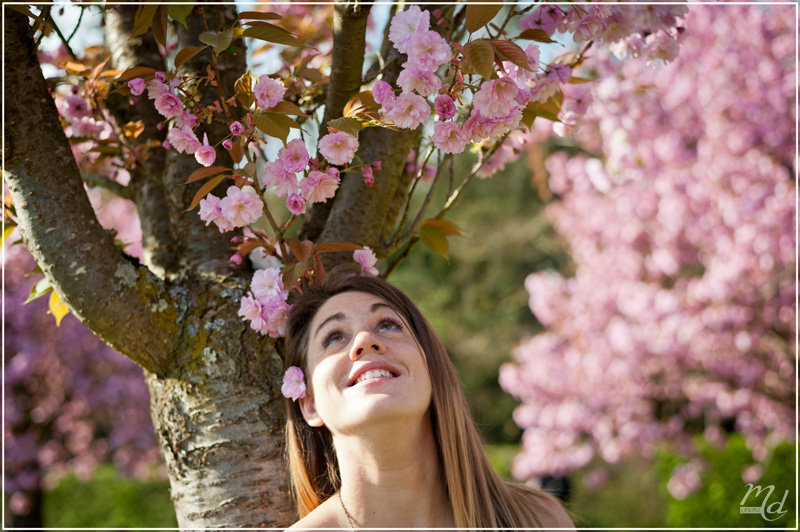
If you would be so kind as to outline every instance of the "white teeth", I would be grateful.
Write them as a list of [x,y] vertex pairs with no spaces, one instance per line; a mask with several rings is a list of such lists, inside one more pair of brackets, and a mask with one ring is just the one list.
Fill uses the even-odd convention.
[[365,380],[373,378],[384,377],[392,377],[392,373],[386,370],[382,369],[376,370],[370,370],[365,372],[360,375],[356,381],[357,384]]

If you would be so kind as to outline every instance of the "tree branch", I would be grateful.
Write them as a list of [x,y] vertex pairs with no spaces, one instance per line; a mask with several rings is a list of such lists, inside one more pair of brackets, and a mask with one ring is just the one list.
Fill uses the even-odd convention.
[[90,186],[103,188],[124,199],[133,200],[131,189],[118,183],[103,175],[90,173],[84,173],[82,176],[83,181]]
[[[362,84],[362,73],[364,58],[366,27],[371,6],[339,1],[334,7],[332,62],[325,109],[320,131],[320,137],[325,133],[328,121],[342,116],[346,103],[359,92]],[[317,203],[312,205],[301,230],[301,238],[316,240],[320,236],[336,200],[335,198],[324,203]]]
[[[141,135],[132,141],[137,148],[137,161],[131,172],[131,183],[135,189],[131,199],[136,204],[141,224],[144,263],[161,278],[174,278],[178,269],[178,258],[172,234],[168,208],[162,182],[166,159],[165,152],[161,148],[151,149],[145,147],[152,141],[163,142],[167,133],[158,129],[157,124],[163,120],[150,101],[141,97],[136,105],[130,105],[128,98],[113,93],[107,100],[108,107],[119,124],[141,120],[145,126]],[[137,5],[118,5],[106,12],[106,35],[112,54],[112,63],[116,69],[126,70],[135,66],[147,66],[161,71],[165,70],[165,62],[151,31],[137,37],[131,37]]]
[[[221,234],[214,225],[208,226],[199,218],[197,209],[187,211],[195,195],[202,185],[202,181],[184,185],[189,175],[200,166],[193,155],[180,154],[173,150],[167,152],[166,167],[163,182],[175,244],[179,256],[181,275],[189,272],[215,278],[242,273],[249,265],[239,266],[229,260],[232,253],[230,238],[235,235],[241,235],[241,230]],[[224,54],[218,58],[219,78],[217,82],[223,84],[226,94],[234,94],[234,83],[246,71],[246,54],[243,50],[235,54]],[[237,19],[236,7],[232,5],[206,4],[203,10],[209,29],[229,28]],[[198,45],[198,35],[204,31],[202,17],[194,10],[187,20],[188,30],[178,23],[178,49]],[[211,61],[211,51],[207,49],[196,55],[179,68],[179,75],[198,77],[207,76],[207,67]],[[228,126],[222,121],[215,120],[204,127],[211,142],[229,135]],[[208,85],[202,89],[201,105],[210,106],[218,97],[218,92]],[[218,150],[216,164],[231,167],[233,163],[227,150]],[[223,182],[211,192],[218,196],[224,196],[230,183]],[[201,139],[204,134],[201,130],[196,133]]]
[[[4,176],[16,207],[22,237],[47,277],[75,315],[103,339],[149,371],[161,375],[178,340],[179,324],[166,286],[145,268],[137,268],[117,250],[110,235],[98,223],[85,192],[79,171],[59,121],[59,115],[41,70],[25,16],[9,9],[4,27],[5,59],[4,81],[6,101],[4,124],[14,124],[5,132]],[[152,311],[160,306],[163,312]]]

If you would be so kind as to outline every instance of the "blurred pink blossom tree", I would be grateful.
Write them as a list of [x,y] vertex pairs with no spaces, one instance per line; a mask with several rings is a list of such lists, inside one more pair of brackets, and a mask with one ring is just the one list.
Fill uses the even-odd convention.
[[[513,416],[524,432],[521,452],[515,459],[512,472],[520,479],[546,474],[565,474],[587,466],[596,456],[610,465],[631,454],[651,455],[658,443],[667,442],[681,455],[694,456],[692,437],[700,433],[713,443],[722,444],[728,431],[743,433],[756,462],[763,462],[774,445],[794,439],[796,387],[796,180],[796,77],[795,6],[692,6],[687,17],[687,36],[676,61],[657,69],[636,61],[623,63],[604,53],[593,62],[598,80],[592,88],[572,86],[566,91],[559,134],[571,129],[581,146],[578,156],[556,151],[547,161],[550,189],[559,197],[545,211],[569,245],[575,266],[572,277],[546,272],[531,274],[526,282],[531,310],[547,330],[520,343],[499,376],[502,388],[522,401]],[[668,488],[677,499],[690,495],[702,482],[703,463],[695,458],[674,470]]]

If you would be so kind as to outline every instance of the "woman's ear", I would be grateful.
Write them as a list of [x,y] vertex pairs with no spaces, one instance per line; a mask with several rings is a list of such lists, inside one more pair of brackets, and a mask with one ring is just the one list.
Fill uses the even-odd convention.
[[313,398],[309,390],[307,388],[305,396],[298,400],[303,416],[309,426],[316,427],[320,427],[325,424],[317,412]]

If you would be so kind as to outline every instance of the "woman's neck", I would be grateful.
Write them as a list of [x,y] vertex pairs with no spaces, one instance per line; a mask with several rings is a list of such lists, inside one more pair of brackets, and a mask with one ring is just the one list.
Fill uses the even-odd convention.
[[394,423],[378,426],[372,426],[356,435],[336,435],[334,439],[342,482],[341,495],[343,503],[356,527],[381,528],[385,527],[422,528],[455,526],[449,500],[442,480],[441,467],[429,416],[425,416],[415,427],[405,423]]

